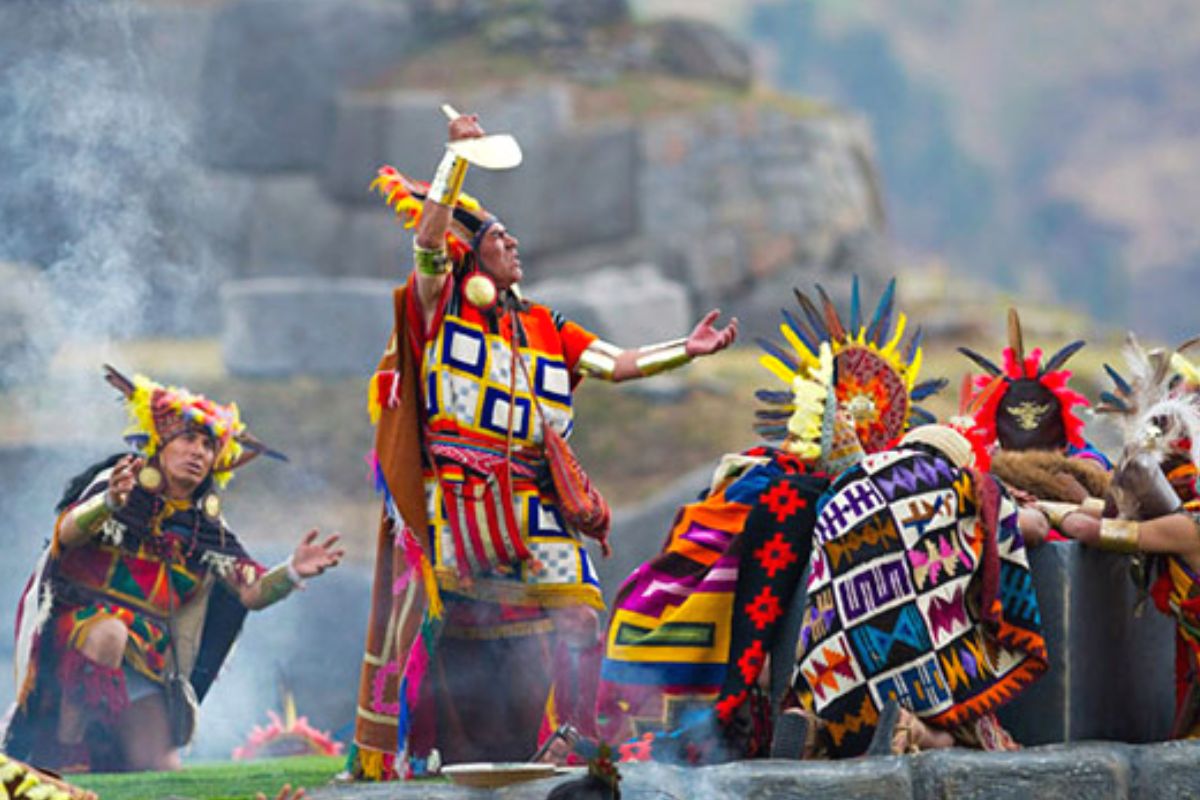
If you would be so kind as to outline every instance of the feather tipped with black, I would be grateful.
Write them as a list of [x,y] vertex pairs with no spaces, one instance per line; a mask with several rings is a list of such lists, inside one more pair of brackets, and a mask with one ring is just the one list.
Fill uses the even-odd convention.
[[910,427],[927,424],[937,424],[937,417],[930,412],[918,406],[912,406],[909,413],[908,420]]
[[1125,400],[1107,391],[1102,391],[1099,396],[1101,403],[1096,407],[1096,411],[1100,413],[1129,413],[1132,409]]
[[800,306],[804,314],[812,328],[816,333],[819,339],[823,341],[830,339],[830,335],[820,312],[810,298],[798,289],[794,288],[793,291]]
[[764,351],[777,359],[787,367],[794,372],[801,372],[801,365],[793,355],[769,340],[758,336],[755,341],[760,347]]
[[822,286],[818,283],[816,287],[821,304],[827,329],[832,339],[839,342],[847,340],[847,334],[844,326],[832,301]]
[[819,350],[819,340],[807,326],[800,320],[795,317],[786,309],[780,309],[787,325],[792,329],[810,351],[815,355]]
[[923,328],[918,325],[912,334],[903,352],[903,359],[905,363],[910,364],[912,363],[916,353],[923,341]]
[[116,389],[121,392],[124,397],[128,398],[132,396],[135,390],[134,383],[112,366],[104,363],[103,368],[105,372],[105,380]]
[[759,401],[773,405],[791,405],[794,401],[793,392],[780,390],[759,389],[755,391],[755,396]]
[[1018,312],[1015,308],[1008,308],[1007,327],[1009,346],[1015,355],[1018,364],[1023,365],[1025,361],[1025,354],[1022,330]]
[[889,282],[877,305],[867,331],[866,339],[878,346],[882,346],[891,329],[894,306],[896,281],[894,276]]
[[794,410],[766,409],[757,409],[755,412],[755,419],[763,421],[777,422],[781,421],[786,422],[793,414]]
[[910,399],[914,401],[919,401],[925,399],[942,390],[948,385],[948,381],[944,378],[938,378],[924,381],[915,385],[910,392]]
[[975,351],[969,348],[960,346],[957,350],[980,367],[991,376],[998,376],[1002,374],[1002,369],[989,359]]
[[772,440],[781,440],[787,437],[787,425],[777,425],[762,423],[756,423],[753,427],[754,431],[765,439]]
[[862,326],[860,292],[858,276],[854,275],[852,281],[852,285],[850,307],[850,330],[852,335],[857,335]]
[[1132,386],[1109,364],[1105,363],[1103,367],[1105,371],[1121,394],[1127,396],[1131,396],[1133,392]]
[[1045,362],[1041,369],[1041,374],[1052,372],[1062,368],[1069,359],[1085,345],[1084,340],[1077,340],[1070,343],[1059,350],[1049,359]]

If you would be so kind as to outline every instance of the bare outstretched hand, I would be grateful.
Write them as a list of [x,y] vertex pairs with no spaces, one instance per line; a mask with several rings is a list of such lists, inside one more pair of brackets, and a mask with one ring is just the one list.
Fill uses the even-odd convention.
[[717,328],[714,324],[720,315],[720,309],[713,309],[699,322],[688,337],[685,346],[686,352],[691,356],[701,356],[713,354],[727,347],[736,340],[738,325],[738,319],[734,316],[725,328]]
[[319,544],[315,544],[319,534],[317,530],[313,529],[307,533],[302,541],[295,549],[292,556],[292,565],[299,575],[306,578],[322,574],[326,570],[337,566],[345,554],[345,549],[335,548],[340,539],[340,535],[335,533]]

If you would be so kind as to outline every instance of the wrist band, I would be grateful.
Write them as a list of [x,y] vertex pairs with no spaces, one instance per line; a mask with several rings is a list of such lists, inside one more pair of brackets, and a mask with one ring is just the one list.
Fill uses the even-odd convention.
[[1135,520],[1105,519],[1101,523],[1099,535],[1098,547],[1104,550],[1125,553],[1135,553],[1139,551],[1139,525]]
[[618,347],[599,339],[595,339],[585,350],[581,355],[576,369],[583,375],[601,378],[607,380],[612,380],[615,373],[616,359],[623,351]]
[[287,576],[295,588],[302,590],[306,588],[304,579],[295,568],[293,560],[293,556],[289,556],[285,563]]
[[1063,521],[1067,515],[1073,512],[1080,511],[1080,507],[1078,505],[1071,503],[1051,501],[1039,501],[1033,506],[1044,515],[1051,526],[1057,529],[1061,527]]
[[673,341],[658,344],[642,349],[635,362],[639,372],[643,376],[649,376],[675,369],[690,362],[693,357],[686,352],[686,339],[681,338]]
[[299,588],[298,584],[294,582],[290,573],[294,570],[289,559],[286,563],[276,566],[261,576],[258,583],[262,607],[276,603],[291,594],[294,589]]
[[422,247],[414,242],[414,264],[418,273],[429,276],[440,276],[449,273],[451,269],[451,262],[445,247],[431,249]]
[[469,162],[448,150],[444,154],[429,189],[428,197],[438,204],[445,206],[454,206],[462,187]]
[[76,527],[84,533],[90,536],[96,535],[101,529],[103,525],[112,515],[113,511],[109,506],[107,498],[107,491],[98,493],[79,504],[74,510],[74,518]]

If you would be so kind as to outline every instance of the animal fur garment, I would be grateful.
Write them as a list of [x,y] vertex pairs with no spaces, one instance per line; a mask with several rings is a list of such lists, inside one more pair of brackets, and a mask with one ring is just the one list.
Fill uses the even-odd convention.
[[1088,496],[1104,498],[1107,493],[1110,477],[1099,465],[1087,460],[1071,457],[1052,451],[999,451],[992,456],[991,472],[1008,486],[1028,492],[1040,499],[1067,502],[1081,502],[1085,498],[1080,496],[1074,482],[1083,486]]

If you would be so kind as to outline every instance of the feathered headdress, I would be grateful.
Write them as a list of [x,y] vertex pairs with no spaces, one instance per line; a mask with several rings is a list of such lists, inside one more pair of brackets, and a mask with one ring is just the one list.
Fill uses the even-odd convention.
[[[388,164],[378,168],[377,176],[370,184],[370,190],[378,192],[403,221],[406,228],[413,228],[419,223],[424,203],[428,193],[429,184],[409,178]],[[499,219],[482,207],[478,200],[464,192],[460,192],[454,207],[446,237],[449,253],[455,263],[461,263],[466,254],[476,248],[483,233]]]
[[779,329],[791,347],[785,348],[761,337],[757,342],[765,352],[759,362],[790,387],[790,391],[760,389],[755,396],[767,406],[757,412],[756,432],[768,439],[791,438],[792,448],[804,457],[830,456],[830,446],[836,447],[838,427],[849,428],[864,452],[873,453],[890,447],[909,426],[936,421],[933,415],[915,404],[945,387],[945,379],[916,382],[923,355],[919,326],[902,346],[907,317],[894,309],[895,279],[890,280],[869,321],[862,318],[858,277],[853,278],[849,322],[845,324],[823,287],[817,286],[819,305],[798,289],[794,290],[800,309],[799,315],[782,308],[784,322]]
[[286,461],[285,455],[269,448],[249,433],[241,420],[236,404],[220,405],[203,396],[178,387],[166,387],[140,374],[130,380],[110,365],[104,365],[106,380],[124,396],[130,422],[124,435],[127,442],[148,457],[153,457],[164,444],[176,436],[189,430],[199,430],[212,437],[217,447],[212,476],[219,486],[225,486],[234,471],[261,454]]
[[958,351],[984,370],[985,374],[974,378],[974,393],[983,397],[981,402],[973,402],[976,421],[991,442],[999,441],[1002,447],[1015,450],[1060,448],[1070,444],[1081,448],[1086,445],[1082,435],[1084,423],[1074,412],[1074,407],[1090,405],[1086,398],[1068,387],[1072,373],[1062,367],[1086,343],[1080,339],[1063,347],[1043,363],[1041,347],[1025,352],[1019,317],[1015,309],[1009,309],[1008,322],[1009,347],[1003,350],[1003,368],[970,348],[958,347]]
[[1134,335],[1129,333],[1122,352],[1127,368],[1128,379],[1109,364],[1103,366],[1113,384],[1113,391],[1101,391],[1097,412],[1116,415],[1124,437],[1125,457],[1134,451],[1152,453],[1160,462],[1172,453],[1184,453],[1192,464],[1200,460],[1200,398],[1188,386],[1190,379],[1186,371],[1191,365],[1181,353],[1200,341],[1196,339],[1187,340],[1169,353],[1160,349],[1147,350],[1141,346]]

